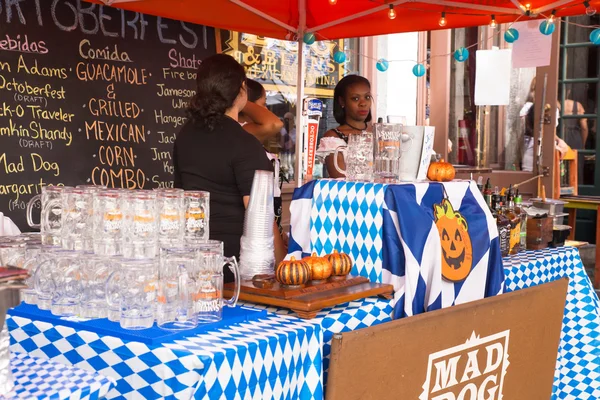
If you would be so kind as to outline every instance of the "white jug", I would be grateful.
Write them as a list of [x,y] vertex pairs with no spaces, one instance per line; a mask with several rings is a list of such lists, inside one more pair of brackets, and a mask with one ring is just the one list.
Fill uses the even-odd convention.
[[400,162],[400,170],[399,177],[401,181],[414,181],[425,180],[429,166],[433,149],[433,145],[435,128],[430,126],[402,126],[403,142],[405,137],[412,142],[410,147],[410,151],[403,152]]

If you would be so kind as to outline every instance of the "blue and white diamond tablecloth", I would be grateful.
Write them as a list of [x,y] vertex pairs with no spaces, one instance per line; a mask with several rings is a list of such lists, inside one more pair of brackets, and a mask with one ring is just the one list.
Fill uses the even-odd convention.
[[600,399],[600,304],[591,282],[585,271],[577,249],[569,247],[529,251],[504,259],[507,291],[512,291],[550,282],[563,277],[569,277],[569,287],[565,309],[553,390],[553,399],[594,400]]
[[15,384],[14,389],[4,398],[0,392],[0,398],[29,400],[40,399],[49,399],[60,400],[64,399],[75,400],[95,400],[104,397],[114,385],[114,379],[80,369],[52,362],[45,359],[38,359],[24,353],[17,353],[11,352],[11,368]]
[[107,398],[132,399],[184,398],[237,399],[323,398],[322,374],[322,331],[319,324],[292,317],[270,314],[265,318],[235,324],[194,336],[165,342],[155,346],[133,341],[125,341],[115,336],[101,335],[88,331],[77,330],[71,327],[8,315],[7,322],[11,338],[11,352],[25,352],[32,356],[100,373],[116,380],[116,387],[108,393]]
[[[371,297],[338,305],[332,308],[327,308],[320,311],[315,318],[310,321],[319,323],[323,331],[323,362],[324,384],[326,384],[333,335],[337,333],[346,332],[377,325],[392,320],[393,304],[393,300],[389,300]],[[262,305],[251,303],[245,303],[246,306],[262,309],[282,315],[295,315],[291,310],[283,308]]]
[[[320,255],[337,250],[350,254],[355,264],[351,274],[368,277],[371,281],[394,284],[395,292],[394,318],[400,318],[492,296],[503,293],[504,279],[496,223],[475,183],[467,181],[455,181],[446,183],[424,182],[389,185],[328,180],[316,180],[296,189],[290,206],[291,220],[289,256],[302,257],[314,252]],[[465,281],[454,283],[442,279],[441,268],[442,250],[440,236],[434,220],[434,204],[440,204],[444,198],[448,199],[454,210],[460,212],[468,224],[468,230],[472,246],[472,269]]]

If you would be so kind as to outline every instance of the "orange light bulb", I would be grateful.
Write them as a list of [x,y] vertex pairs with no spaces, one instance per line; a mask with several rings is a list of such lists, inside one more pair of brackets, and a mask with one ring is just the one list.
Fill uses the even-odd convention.
[[441,18],[439,19],[439,23],[438,21],[440,27],[445,27],[447,23],[445,16],[445,12],[442,12]]
[[389,9],[388,14],[389,19],[393,19],[392,20],[396,18],[397,14],[395,10],[393,5],[390,5]]

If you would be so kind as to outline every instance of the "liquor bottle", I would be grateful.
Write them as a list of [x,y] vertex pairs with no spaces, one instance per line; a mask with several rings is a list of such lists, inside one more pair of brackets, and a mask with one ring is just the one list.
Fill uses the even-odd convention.
[[514,195],[511,184],[507,193],[507,201],[505,209],[504,214],[510,222],[510,229],[509,252],[512,255],[517,254],[520,250],[520,237],[521,221],[520,208],[518,214],[515,208]]
[[477,186],[480,192],[483,194],[484,187],[483,186],[483,177],[480,175],[478,178],[477,182]]
[[520,241],[520,250],[522,251],[526,250],[527,246],[526,235],[527,235],[526,231],[527,223],[527,214],[522,206],[522,197],[517,190],[517,195],[515,198],[515,211],[520,214],[521,218]]
[[492,209],[492,189],[490,179],[491,178],[487,178],[486,184],[485,184],[483,192],[484,198],[489,208]]
[[502,197],[498,194],[493,194],[492,197],[492,205],[493,215],[495,216],[498,230],[500,248],[502,257],[508,256],[510,251],[510,230],[511,224],[509,220],[502,211],[503,206],[502,203]]

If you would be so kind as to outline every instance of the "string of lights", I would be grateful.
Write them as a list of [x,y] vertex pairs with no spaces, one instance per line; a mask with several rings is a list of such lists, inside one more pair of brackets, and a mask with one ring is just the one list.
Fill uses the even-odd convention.
[[[352,49],[345,50],[359,57],[376,61],[376,68],[381,72],[387,71],[390,63],[410,62],[416,64],[413,68],[413,74],[418,77],[425,75],[426,71],[425,63],[429,63],[434,58],[445,57],[453,55],[456,61],[463,62],[469,58],[469,49],[479,46],[492,39],[503,32],[499,29],[495,29],[499,26],[496,20],[496,14],[491,14],[489,26],[493,33],[490,37],[481,41],[468,46],[459,48],[452,52],[444,54],[432,55],[421,61],[416,61],[412,59],[398,59],[390,60],[369,56]],[[524,17],[532,17],[530,4],[526,4],[522,10],[523,12],[516,20],[508,24],[507,28],[504,32],[504,38],[507,43],[512,43],[519,39],[519,31],[512,26]],[[551,35],[555,30],[556,14],[558,10],[552,10],[550,14],[537,13],[544,18],[539,27],[540,32],[545,35]],[[585,28],[593,29],[590,35],[590,41],[596,45],[600,45],[600,25],[586,25],[566,20],[561,18],[557,20],[563,24],[567,24]],[[448,22],[447,15],[465,15],[467,14],[449,13],[442,11],[438,23],[440,27],[445,27]],[[339,49],[334,54],[334,61],[338,63],[342,63],[346,61],[347,57],[345,52]],[[585,8],[585,12],[588,17],[596,14],[596,9],[586,0],[582,4]],[[311,45],[316,41],[316,37],[315,33],[306,33],[303,39],[304,43]],[[389,4],[388,14],[388,18],[393,20],[398,16],[397,12],[393,4]],[[424,10],[412,7],[401,7],[404,9],[409,9],[427,12],[433,12],[430,10]],[[337,0],[329,0],[329,4],[333,5],[337,4]],[[318,33],[317,33],[321,40],[329,40]],[[480,16],[484,14],[468,14]],[[338,48],[337,42],[334,48]]]

